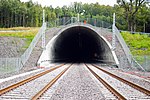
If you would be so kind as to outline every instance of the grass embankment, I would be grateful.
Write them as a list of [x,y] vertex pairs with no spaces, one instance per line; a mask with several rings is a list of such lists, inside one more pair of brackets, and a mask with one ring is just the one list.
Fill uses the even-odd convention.
[[134,56],[144,56],[145,55],[150,56],[150,36],[145,34],[146,35],[136,34],[131,34],[128,32],[123,32],[121,33],[122,35],[129,47],[131,52]]
[[[38,32],[39,28],[38,27],[34,28],[36,27],[15,27],[13,28],[0,28],[0,31],[4,31],[2,32],[0,32],[0,36],[3,37],[1,36],[6,37],[15,37],[20,38],[24,38],[26,39],[25,43],[26,41],[26,45],[22,48],[26,49],[24,48],[28,48],[28,47],[32,41],[34,37]],[[4,32],[5,31],[7,32]]]
[[30,30],[34,28],[32,27],[33,28],[29,27],[14,27],[10,28],[0,28],[1,31],[7,31],[11,30],[12,31],[25,30]]

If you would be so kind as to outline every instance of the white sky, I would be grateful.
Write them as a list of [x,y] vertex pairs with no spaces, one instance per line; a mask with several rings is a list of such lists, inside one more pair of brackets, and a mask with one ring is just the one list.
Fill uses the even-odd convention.
[[[32,0],[33,2],[37,2],[43,6],[47,6],[52,5],[53,8],[54,6],[54,8],[58,6],[61,7],[64,5],[68,5],[72,3],[70,2],[76,2],[89,3],[94,3],[99,2],[100,5],[108,5],[112,6],[117,3],[115,2],[118,0]],[[24,2],[28,1],[30,0],[20,0]]]

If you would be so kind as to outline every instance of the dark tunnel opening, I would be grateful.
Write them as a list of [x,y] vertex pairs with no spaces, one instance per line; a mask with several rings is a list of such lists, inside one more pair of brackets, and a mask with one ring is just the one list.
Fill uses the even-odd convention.
[[94,31],[86,27],[76,26],[77,27],[72,27],[65,30],[60,34],[57,37],[54,42],[54,45],[52,49],[53,59],[52,57],[53,62],[88,62],[103,62],[107,60],[110,60],[108,59],[113,57],[108,57],[109,55],[113,56],[111,54],[111,50],[110,49],[103,39]]

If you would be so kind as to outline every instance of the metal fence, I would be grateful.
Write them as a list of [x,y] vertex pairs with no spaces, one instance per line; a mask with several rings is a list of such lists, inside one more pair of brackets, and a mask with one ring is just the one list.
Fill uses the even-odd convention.
[[150,35],[150,33],[140,32],[134,32],[130,31],[118,30],[121,32],[128,32],[132,34],[143,34]]
[[43,33],[44,31],[45,33],[46,27],[46,23],[44,23],[41,28],[40,28],[38,32],[32,41],[27,49],[21,57],[15,58],[0,58],[0,72],[1,74],[10,73],[11,72],[20,70],[24,65],[29,58],[31,53],[32,53],[32,51],[39,40]]
[[136,61],[142,66],[145,71],[150,71],[150,56],[134,56],[135,61]]
[[41,27],[39,31],[30,44],[28,48],[21,57],[22,66],[23,65],[24,65],[30,56],[31,53],[37,43],[44,32],[45,32],[46,28],[46,23],[44,23],[42,27]]
[[20,68],[21,63],[21,59],[19,58],[0,58],[0,66],[1,64],[0,69],[0,73],[3,74],[15,71],[18,71]]
[[[113,25],[104,21],[93,18],[81,18],[80,17],[79,22],[87,23],[97,27],[101,27],[109,29],[111,29],[112,26]],[[48,26],[51,27],[60,26],[69,24],[74,23],[78,21],[76,17],[65,17],[55,20],[50,20],[52,21],[48,22]]]
[[97,27],[100,27],[110,29],[112,26],[113,25],[109,23],[104,21],[93,18],[80,18],[80,22],[87,23]]
[[150,71],[146,69],[133,57],[131,57],[131,62],[130,64],[126,56],[121,56],[123,55],[119,56],[118,55],[119,64],[119,68],[127,70],[131,70],[134,69],[144,71]]

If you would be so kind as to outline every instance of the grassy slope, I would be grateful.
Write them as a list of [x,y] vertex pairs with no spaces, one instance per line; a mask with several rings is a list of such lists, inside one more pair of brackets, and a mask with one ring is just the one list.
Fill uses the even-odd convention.
[[[16,31],[16,32],[0,32],[0,36],[5,36],[18,37],[23,38],[34,37],[38,31],[40,29],[38,28],[32,28],[26,27],[28,28],[21,27],[23,28],[19,27],[17,28],[0,28],[0,31]],[[23,31],[21,32],[17,32],[18,31],[16,30]]]
[[5,31],[17,31],[18,30],[23,32],[0,32],[0,36],[11,37],[25,38],[26,40],[26,42],[25,40],[26,44],[23,49],[29,48],[28,47],[32,41],[32,40],[37,33],[39,29],[40,28],[31,27],[33,28],[27,27],[16,27],[12,28],[0,28],[0,30]]
[[126,42],[130,48],[132,54],[136,56],[137,55],[141,55],[139,56],[145,55],[149,55],[150,57],[150,36],[146,35],[135,34],[131,34],[127,32],[123,32],[121,33]]
[[0,28],[0,30],[6,31],[5,30],[7,31],[8,30],[18,31],[16,30],[31,30],[35,27],[30,28],[32,27],[14,27],[10,28]]

